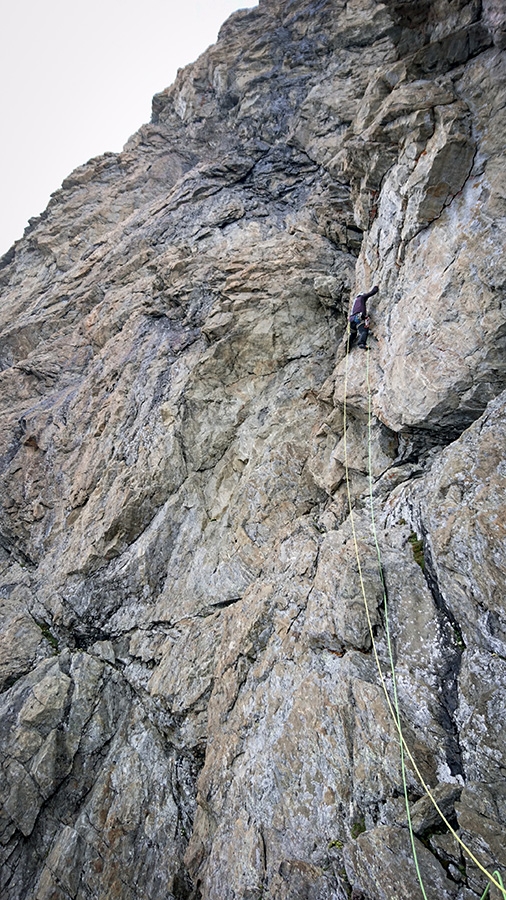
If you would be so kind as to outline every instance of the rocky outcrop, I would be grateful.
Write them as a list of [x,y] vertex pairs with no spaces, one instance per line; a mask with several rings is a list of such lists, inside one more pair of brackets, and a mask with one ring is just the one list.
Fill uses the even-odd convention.
[[[506,15],[497,1],[261,0],[259,8],[235,13],[222,28],[218,42],[153,100],[153,116],[119,153],[97,158],[73,172],[1,264],[0,359],[1,436],[0,587],[1,894],[10,900],[167,900],[411,899],[421,894],[412,847],[428,897],[478,900],[491,873],[505,871],[504,702],[506,643],[504,522],[506,369],[504,148]],[[352,293],[377,283],[370,353],[345,352],[346,321]],[[408,752],[401,753],[393,699]],[[427,785],[443,813],[443,821],[426,794]],[[414,834],[410,838],[403,780]]]

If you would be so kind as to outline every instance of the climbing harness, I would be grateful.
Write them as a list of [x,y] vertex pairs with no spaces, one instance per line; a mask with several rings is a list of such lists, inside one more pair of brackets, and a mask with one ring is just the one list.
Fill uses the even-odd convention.
[[387,647],[392,685],[393,702],[390,696],[379,658],[360,560],[351,493],[347,447],[347,396],[350,344],[350,328],[348,324],[346,344],[346,357],[343,406],[343,439],[345,478],[351,528],[360,584],[374,657],[382,689],[399,738],[401,770],[410,841],[418,880],[424,900],[428,900],[421,874],[416,851],[415,838],[411,818],[407,785],[406,757],[408,758],[423,788],[444,824],[462,849],[489,881],[481,898],[483,900],[487,897],[491,884],[498,888],[504,900],[506,900],[506,891],[500,873],[496,870],[491,874],[480,862],[450,824],[425,781],[404,737],[401,724],[397,690],[397,684],[389,624],[387,597],[375,520],[372,487],[372,396],[369,371],[369,354],[367,354],[366,375],[368,402],[368,465],[369,499],[371,518],[371,528],[377,556],[377,564],[381,583]]

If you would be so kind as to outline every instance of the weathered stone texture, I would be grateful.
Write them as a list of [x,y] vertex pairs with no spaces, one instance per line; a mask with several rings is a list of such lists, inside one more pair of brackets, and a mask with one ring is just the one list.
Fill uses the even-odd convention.
[[[0,597],[0,886],[5,900],[347,900],[409,900],[419,895],[403,789],[405,780],[421,877],[429,897],[479,900],[487,877],[455,839],[452,828],[486,870],[506,871],[505,739],[506,628],[505,454],[506,18],[497,1],[261,0],[258,8],[235,13],[222,28],[218,42],[153,100],[153,116],[118,154],[107,154],[75,170],[1,263],[0,352]],[[373,283],[371,352],[344,351],[349,299]],[[407,748],[404,774],[393,697]],[[425,794],[428,785],[447,822]]]

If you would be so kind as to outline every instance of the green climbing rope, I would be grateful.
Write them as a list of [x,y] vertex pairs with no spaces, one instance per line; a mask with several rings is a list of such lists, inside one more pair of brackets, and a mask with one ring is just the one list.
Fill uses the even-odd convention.
[[[506,889],[505,889],[501,875],[496,869],[493,874],[497,877],[497,879],[500,884],[500,889],[504,897],[506,894]],[[490,882],[486,887],[484,892],[480,900],[485,900],[489,893],[490,887]]]
[[374,512],[372,466],[372,394],[369,375],[369,353],[367,353],[366,370],[366,375],[368,402],[368,468],[369,498],[371,518],[371,526],[377,557],[377,564],[381,583],[385,629],[392,684],[393,701],[396,723],[399,739],[400,758],[403,789],[410,841],[417,877],[424,900],[428,900],[420,870],[413,828],[409,801],[404,746],[402,736],[395,669],[389,622],[388,603]]
[[383,592],[387,644],[392,682],[393,704],[389,693],[381,666],[366,593],[359,553],[352,502],[347,449],[347,394],[350,344],[348,331],[346,343],[346,355],[343,412],[343,436],[345,476],[351,528],[358,570],[359,578],[373,651],[382,689],[399,737],[402,777],[410,838],[417,875],[424,899],[427,899],[420,872],[410,814],[407,786],[405,757],[408,758],[426,794],[437,811],[441,819],[462,849],[486,877],[489,882],[481,900],[485,900],[491,884],[498,888],[504,900],[506,900],[506,891],[500,874],[496,871],[492,874],[482,865],[470,849],[455,831],[441,809],[420,771],[407,744],[402,731],[397,694],[395,671],[388,619],[387,600],[382,568],[380,551],[374,515],[372,488],[372,395],[369,373],[369,354],[367,354],[366,376],[368,400],[368,459],[371,524],[376,551]]

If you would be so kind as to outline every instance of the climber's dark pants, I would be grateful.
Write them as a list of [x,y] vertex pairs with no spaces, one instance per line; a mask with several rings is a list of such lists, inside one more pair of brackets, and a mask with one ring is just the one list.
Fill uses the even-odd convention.
[[357,346],[362,347],[366,346],[369,330],[363,322],[357,323],[350,320],[350,331],[348,349],[351,349],[358,335],[358,342]]
[[366,346],[369,330],[363,322],[358,325],[358,347],[362,347]]

